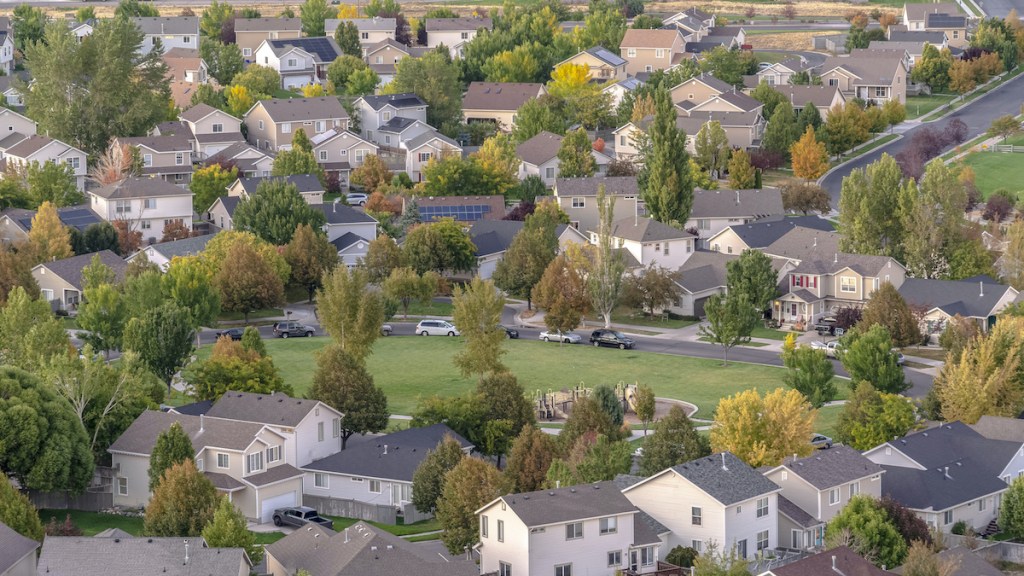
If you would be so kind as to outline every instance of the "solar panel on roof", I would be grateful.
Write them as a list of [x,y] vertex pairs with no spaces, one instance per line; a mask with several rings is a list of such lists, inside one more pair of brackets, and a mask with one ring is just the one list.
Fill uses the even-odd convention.
[[444,218],[452,218],[458,221],[469,222],[482,220],[491,209],[490,205],[466,205],[462,206],[424,206],[419,208],[422,221],[428,222]]

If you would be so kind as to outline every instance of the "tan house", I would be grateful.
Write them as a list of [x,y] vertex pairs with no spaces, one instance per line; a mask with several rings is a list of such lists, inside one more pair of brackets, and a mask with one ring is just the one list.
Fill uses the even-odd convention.
[[364,59],[371,69],[379,75],[382,86],[393,80],[396,70],[396,66],[399,61],[407,57],[418,57],[427,49],[423,48],[412,48],[399,43],[391,37],[376,44],[364,46]]
[[905,51],[862,51],[853,55],[842,57],[828,57],[822,67],[821,80],[822,86],[838,87],[847,99],[858,98],[867,102],[880,105],[889,100],[905,103],[909,68]]
[[274,151],[290,149],[292,136],[295,130],[302,128],[309,138],[331,130],[347,130],[349,123],[349,116],[344,107],[336,97],[319,97],[315,98],[274,99],[258,101],[245,115],[243,120],[248,130],[248,141],[261,150]]
[[730,226],[744,224],[760,220],[782,220],[785,215],[780,188],[766,187],[759,189],[725,189],[706,190],[694,188],[691,214],[683,229],[697,229],[701,248],[709,248],[708,239]]
[[555,65],[555,68],[565,64],[583,65],[590,71],[590,80],[601,84],[613,80],[618,81],[626,78],[628,61],[600,46],[596,46],[585,50]]
[[283,180],[288,184],[294,185],[302,198],[310,205],[319,205],[323,203],[324,188],[315,174],[301,174],[299,175],[264,177],[240,178],[227,187],[227,196],[232,197],[249,198],[256,194],[260,184],[266,181],[276,181]]
[[[519,172],[519,179],[522,180],[532,175],[540,177],[546,186],[550,187],[554,185],[559,173],[559,166],[560,162],[557,156],[563,137],[546,131],[542,131],[532,138],[518,145],[516,149],[517,156],[521,161]],[[606,170],[612,159],[604,153],[592,150],[597,166],[597,173],[601,174]]]
[[424,180],[423,170],[432,159],[439,159],[451,155],[461,156],[463,148],[457,142],[435,130],[430,130],[400,143],[400,147],[405,150],[405,170],[413,182],[419,182]]
[[214,155],[234,144],[246,142],[241,133],[241,120],[221,110],[211,107],[203,102],[184,111],[179,117],[188,127],[193,136],[195,158],[204,159]]
[[620,46],[620,55],[627,61],[626,72],[632,76],[640,72],[652,72],[658,70],[667,70],[677,63],[682,58],[686,42],[677,30],[658,30],[636,29],[631,28],[626,31]]
[[471,82],[463,98],[463,118],[466,123],[488,121],[495,123],[500,130],[510,131],[515,125],[516,113],[521,106],[530,100],[537,98],[547,93],[543,84],[532,83]]
[[899,287],[899,291],[908,304],[916,308],[926,310],[920,320],[922,333],[937,336],[941,334],[949,321],[956,315],[974,322],[980,332],[985,333],[996,321],[997,315],[1010,305],[1022,300],[1019,291],[1011,286],[1002,284],[985,275],[977,279],[956,281],[920,278],[906,278]]
[[27,117],[9,108],[0,107],[0,158],[6,155],[6,151],[15,145],[28,137],[36,134],[36,123]]
[[798,228],[807,228],[809,234],[824,233],[833,237],[832,244],[838,247],[838,237],[835,233],[831,222],[814,215],[805,216],[789,217],[779,220],[759,220],[744,224],[732,224],[719,232],[708,237],[707,244],[710,250],[727,254],[739,255],[745,250],[752,249],[763,250],[792,230]]
[[247,64],[254,62],[253,58],[256,50],[262,42],[267,40],[290,39],[300,38],[302,34],[302,24],[300,18],[236,18],[235,25],[236,44],[242,52],[243,57]]
[[613,147],[616,160],[622,160],[635,161],[639,159],[640,155],[640,150],[638,146],[639,138],[646,133],[647,128],[653,119],[653,116],[649,116],[638,122],[629,122],[613,131],[614,146]]
[[149,177],[158,177],[167,182],[184,187],[190,182],[193,169],[193,149],[194,143],[190,132],[183,127],[178,132],[152,136],[115,138],[115,145],[128,145],[137,149],[142,162],[141,175]]
[[762,81],[772,86],[790,85],[794,75],[804,72],[809,72],[811,67],[798,58],[792,58],[779,62],[770,64],[760,69],[753,75],[744,77],[744,82],[747,87],[754,88]]
[[64,310],[74,314],[81,300],[84,287],[83,269],[91,263],[94,256],[99,257],[100,261],[112,270],[118,280],[123,279],[127,265],[125,261],[108,249],[98,252],[37,264],[31,271],[33,277],[40,289],[41,298],[50,303],[54,310]]
[[695,153],[695,136],[706,123],[713,122],[718,122],[727,134],[730,146],[747,150],[759,148],[761,139],[767,123],[759,111],[747,112],[712,112],[695,112],[688,116],[681,116],[677,118],[677,126],[687,134],[687,150],[691,153]]
[[396,18],[390,18],[372,17],[374,18],[334,19],[326,19],[325,24],[325,35],[332,37],[342,22],[350,22],[355,25],[359,32],[360,44],[363,48],[365,53],[365,48],[388,39],[395,40],[397,22]]
[[715,96],[734,91],[734,87],[708,73],[702,73],[681,83],[670,89],[671,101],[676,104],[687,101],[695,105],[706,101]]
[[197,48],[179,48],[169,50],[163,54],[163,59],[169,70],[169,76],[172,81],[181,81],[196,84],[206,84],[209,80],[209,69],[207,64],[200,55]]
[[640,213],[640,196],[636,176],[595,176],[576,178],[556,178],[553,188],[553,199],[557,202],[559,207],[569,218],[571,225],[584,233],[596,229],[599,222],[599,213],[597,203],[597,195],[600,187],[604,186],[605,194],[615,199],[613,221]]
[[379,149],[377,145],[364,139],[350,131],[339,131],[333,130],[315,136],[311,141],[315,158],[326,173],[337,173],[342,188],[348,188],[351,170],[361,166],[368,155],[377,154]]
[[925,30],[932,32],[944,32],[947,39],[948,47],[963,48],[969,46],[967,17],[961,14],[953,13],[949,14],[927,13],[925,19]]
[[446,46],[449,50],[452,58],[462,58],[464,45],[476,37],[479,30],[493,30],[493,20],[488,17],[460,17],[458,18],[429,18],[425,20],[425,27],[427,38],[427,48],[434,49],[441,45]]
[[791,104],[795,114],[799,114],[806,106],[811,105],[817,108],[823,119],[833,107],[843,105],[848,101],[838,86],[810,85],[793,85],[777,85],[772,87],[778,92]]

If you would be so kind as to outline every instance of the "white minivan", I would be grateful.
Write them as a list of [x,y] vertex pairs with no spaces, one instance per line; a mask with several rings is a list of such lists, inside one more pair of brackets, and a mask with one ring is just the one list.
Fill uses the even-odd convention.
[[416,330],[416,334],[423,336],[436,335],[459,336],[460,334],[454,324],[444,320],[421,320],[417,325]]

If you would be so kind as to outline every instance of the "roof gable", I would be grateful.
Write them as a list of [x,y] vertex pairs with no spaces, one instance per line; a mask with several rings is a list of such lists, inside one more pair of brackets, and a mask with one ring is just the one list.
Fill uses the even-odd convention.
[[584,484],[556,489],[506,495],[491,503],[503,501],[525,525],[531,528],[592,518],[635,513],[637,509],[623,494],[614,481],[604,481],[591,484]]
[[83,289],[83,269],[91,264],[93,257],[98,257],[100,261],[114,272],[116,281],[123,280],[127,266],[126,262],[110,250],[104,250],[99,252],[79,255],[64,259],[39,264],[33,268],[33,272],[44,269],[48,270],[54,275],[62,279],[80,291]]
[[283,393],[259,394],[244,392],[228,391],[206,412],[206,416],[246,422],[256,422],[274,426],[295,427],[315,408],[322,408],[338,413],[334,409],[318,401],[291,397]]
[[730,452],[722,452],[672,467],[627,488],[623,492],[636,489],[656,478],[669,474],[676,474],[726,507],[755,498],[767,495],[781,490],[778,486],[766,478]]

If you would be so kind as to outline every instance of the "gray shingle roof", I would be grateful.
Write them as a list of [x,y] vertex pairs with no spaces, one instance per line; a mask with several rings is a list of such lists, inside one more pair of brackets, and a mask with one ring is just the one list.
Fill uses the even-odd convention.
[[395,18],[386,18],[374,17],[372,18],[357,18],[345,20],[355,24],[360,31],[396,31],[397,21]]
[[274,426],[289,427],[297,426],[307,414],[319,404],[316,400],[293,398],[281,392],[270,394],[258,394],[246,392],[228,391],[223,394],[205,414],[210,417],[249,422],[257,422]]
[[642,217],[628,217],[614,223],[612,229],[612,237],[644,243],[688,238],[692,238],[693,234],[662,223],[650,218]]
[[258,32],[281,31],[296,31],[301,30],[302,24],[300,18],[235,18],[235,32]]
[[926,15],[925,22],[926,28],[939,28],[943,29],[962,28],[966,28],[966,17],[958,14],[953,15],[945,14],[938,14],[930,13]]
[[956,4],[949,2],[935,2],[933,3],[906,3],[905,8],[908,20],[913,21],[923,21],[927,14],[931,13],[946,14],[959,14],[959,9]]
[[694,460],[672,467],[671,470],[685,478],[720,503],[727,506],[769,494],[781,490],[778,486],[766,478],[730,452],[724,452]]
[[283,463],[269,468],[264,472],[248,476],[244,478],[245,483],[258,487],[269,485],[288,479],[302,477],[304,472],[287,463]]
[[299,98],[262,100],[257,104],[263,106],[269,116],[275,123],[335,119],[348,119],[348,113],[336,97],[319,97],[317,98]]
[[279,55],[283,54],[293,48],[298,48],[312,55],[316,63],[321,64],[330,63],[339,57],[342,53],[340,48],[332,37],[304,37],[299,38],[272,40],[267,40],[268,44],[275,53]]
[[635,197],[639,195],[639,190],[636,176],[593,176],[591,177],[567,178],[556,178],[554,188],[558,196],[570,197],[575,196],[596,196],[601,185],[605,186],[605,194],[619,196],[631,196]]
[[888,40],[896,42],[905,42],[909,41],[918,42],[926,42],[937,45],[941,45],[946,40],[944,31],[900,31],[890,30]]
[[131,538],[135,536],[119,528],[109,528],[97,533],[92,537],[97,538]]
[[108,576],[114,574],[130,574],[134,576],[186,576],[238,574],[241,566],[250,567],[242,548],[205,548],[201,537],[188,538],[188,564],[184,563],[185,553],[184,539],[179,537],[96,538],[88,537],[50,537],[45,538],[38,564],[39,573],[54,576]]
[[299,193],[310,192],[321,192],[325,190],[316,175],[308,174],[301,175],[291,175],[283,177],[278,176],[264,177],[243,177],[238,179],[238,181],[247,194],[251,196],[256,193],[259,185],[265,181],[283,180],[288,184],[295,185]]
[[918,510],[945,510],[1006,489],[1007,484],[993,473],[988,473],[971,467],[971,463],[949,466],[949,478],[945,474],[945,468],[922,470],[893,466],[882,466],[886,471],[882,478],[882,495],[891,497],[906,507]]
[[352,444],[345,450],[303,466],[303,470],[314,470],[345,475],[411,482],[415,470],[423,460],[447,435],[451,435],[465,448],[473,447],[468,441],[453,431],[446,424],[435,424],[421,428],[411,428],[390,434],[376,437],[356,444]]
[[153,249],[165,257],[171,259],[176,256],[187,256],[199,254],[204,249],[206,245],[215,235],[213,234],[206,234],[208,235],[196,236],[178,240],[160,243],[152,245]]
[[732,218],[745,217],[764,218],[774,216],[781,217],[784,213],[781,192],[778,188],[767,187],[762,189],[736,190],[725,189],[713,190],[694,189],[691,218]]
[[965,317],[986,318],[999,312],[995,306],[1009,293],[1011,303],[1017,294],[1014,288],[991,281],[959,281],[917,278],[907,278],[898,290],[908,304],[925,307],[929,309],[938,308],[951,316],[958,314]]
[[838,246],[841,236],[834,232],[801,227],[797,227],[788,231],[772,243],[763,248],[764,252],[772,256],[800,260],[815,258],[819,259],[834,258],[838,251]]
[[711,121],[717,121],[724,127],[750,127],[756,125],[761,119],[760,111],[742,112],[702,111],[690,111],[687,116],[679,115],[675,124],[687,134],[696,135],[704,124]]
[[625,497],[613,481],[605,481],[592,484],[583,484],[551,490],[546,490],[506,495],[501,498],[528,527],[536,527],[585,519],[636,512],[637,508]]
[[537,83],[478,82],[471,82],[463,98],[463,110],[500,110],[515,111],[528,101],[538,97],[542,92],[544,85]]
[[477,257],[503,252],[508,248],[514,237],[524,226],[524,222],[520,221],[492,220],[480,220],[473,223],[469,231],[470,237],[476,249]]
[[[4,573],[29,554],[34,552],[39,546],[39,542],[24,536],[15,531],[0,521],[0,573]],[[7,481],[4,479],[0,479],[0,481]]]
[[638,511],[634,516],[634,533],[632,545],[637,546],[655,544],[661,544],[660,534],[661,535],[671,531],[651,516],[643,511]]
[[777,576],[817,576],[839,574],[846,576],[888,576],[892,573],[878,568],[846,546],[842,546],[822,552],[783,566],[771,569],[770,574]]
[[170,134],[155,136],[127,137],[119,138],[121,143],[133,146],[142,146],[150,149],[156,152],[168,152],[191,151],[193,144],[191,135],[187,130],[183,130]]
[[192,193],[160,178],[136,177],[129,177],[119,183],[111,184],[92,189],[88,193],[110,200],[115,199],[132,199],[167,196],[191,196]]
[[162,17],[133,17],[131,20],[147,35],[184,34],[189,34],[198,35],[199,31],[199,18],[192,16]]
[[114,272],[117,281],[123,280],[127,265],[125,261],[110,250],[104,250],[99,252],[79,255],[60,260],[41,263],[38,267],[44,267],[53,274],[69,283],[77,289],[82,291],[82,274],[83,268],[90,265],[94,256],[99,256],[100,261]]
[[60,142],[52,138],[42,135],[35,134],[26,138],[7,150],[6,155],[21,158],[27,158],[53,142]]
[[205,103],[200,103],[187,109],[180,114],[180,119],[192,122],[196,122],[211,114],[219,111],[219,110]]
[[679,269],[675,276],[677,284],[690,293],[694,293],[726,286],[727,272],[727,263],[740,257],[736,254],[727,254],[720,252],[696,250]]
[[250,445],[264,425],[251,422],[240,422],[215,418],[192,416],[154,411],[146,411],[139,415],[133,422],[110,447],[108,451],[148,455],[154,447],[159,434],[170,428],[174,422],[179,422],[184,430],[189,436],[197,453],[205,447],[241,450]]
[[561,145],[562,140],[562,136],[545,131],[542,131],[533,137],[523,142],[516,147],[517,156],[524,162],[538,166],[556,157]]
[[999,570],[980,556],[964,546],[957,546],[950,549],[944,550],[938,554],[940,561],[952,560],[958,567],[948,576],[1002,576],[1005,574]]
[[827,86],[799,85],[778,85],[772,87],[777,91],[796,108],[802,108],[808,104],[820,107],[831,106],[836,94],[839,90],[838,86],[831,87]]
[[364,242],[369,242],[369,240],[363,238],[351,232],[347,232],[330,242],[339,251],[343,250],[361,241]]
[[897,70],[902,67],[903,56],[886,50],[876,50],[869,54],[863,52],[848,56],[827,58],[821,69],[822,73],[826,73],[836,68],[840,67],[855,76],[851,83],[855,86],[874,86],[881,85],[888,86],[896,75]]
[[410,139],[403,144],[406,150],[411,152],[435,139],[439,140],[451,147],[461,150],[462,146],[457,142],[436,130],[429,130],[418,135]]
[[833,274],[845,268],[849,268],[864,276],[877,277],[889,266],[895,261],[889,257],[868,255],[838,253],[834,253],[831,258],[825,259],[809,258],[802,260],[798,266],[793,270],[794,273]]
[[493,28],[493,23],[491,18],[464,17],[458,18],[430,18],[425,20],[426,32],[457,31],[475,31],[482,28],[489,30]]
[[741,225],[733,225],[728,228],[742,240],[749,248],[764,249],[793,229],[798,227],[827,232],[834,232],[834,227],[828,220],[813,216],[788,217],[781,220],[763,220]]
[[847,446],[836,446],[831,449],[820,451],[806,458],[795,460],[787,459],[782,466],[796,474],[819,490],[830,488],[866,477],[881,473],[881,467],[870,460],[857,451]]
[[218,490],[229,491],[229,492],[239,490],[245,488],[246,485],[227,474],[205,471],[204,474]]
[[816,519],[780,493],[777,500],[778,512],[784,515],[799,526],[806,528],[817,526],[824,523]]
[[240,201],[241,201],[241,197],[237,196],[221,196],[215,203],[218,201],[223,205],[228,216],[232,216]]
[[1011,441],[1024,444],[1024,420],[1016,418],[983,415],[976,424],[971,425],[972,429],[981,435],[987,438],[996,440]]
[[365,95],[361,99],[374,110],[380,110],[386,105],[390,105],[395,108],[409,108],[426,107],[427,105],[416,93],[408,93],[391,94],[377,95]]
[[390,120],[379,127],[377,132],[386,132],[396,134],[400,134],[410,127],[418,123],[419,121],[415,119],[399,116],[393,116]]
[[327,219],[327,224],[345,224],[368,223],[377,223],[375,219],[364,212],[355,209],[350,206],[341,204],[338,201],[326,204],[312,205],[313,208],[321,210],[325,215]]

